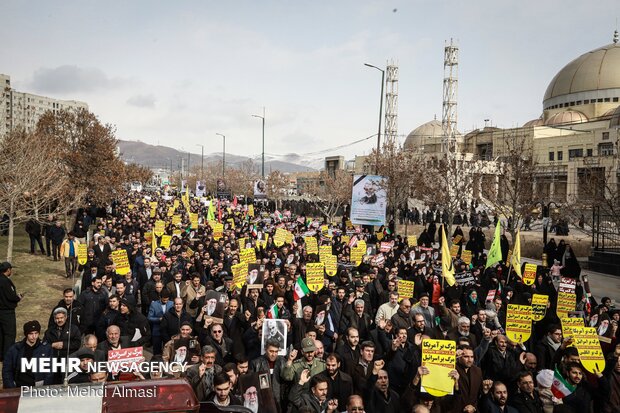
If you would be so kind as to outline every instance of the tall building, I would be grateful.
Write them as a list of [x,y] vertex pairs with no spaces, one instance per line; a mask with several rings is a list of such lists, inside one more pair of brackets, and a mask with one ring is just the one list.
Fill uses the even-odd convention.
[[50,110],[54,112],[64,109],[88,109],[88,105],[84,102],[69,100],[60,100],[28,93],[16,91],[11,87],[10,76],[2,74],[0,74],[0,84],[2,89],[0,96],[0,137],[18,127],[24,126],[27,131],[34,130],[39,119],[46,111]]

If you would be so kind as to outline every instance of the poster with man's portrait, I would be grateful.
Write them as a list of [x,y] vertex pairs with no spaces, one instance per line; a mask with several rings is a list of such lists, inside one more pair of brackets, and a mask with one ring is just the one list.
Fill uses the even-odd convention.
[[252,372],[239,377],[239,384],[242,396],[243,406],[247,408],[253,413],[277,413],[276,403],[272,389],[271,378],[269,372],[265,371],[259,372]]
[[265,354],[266,348],[266,343],[269,341],[274,341],[278,343],[278,349],[279,347],[278,355],[282,356],[286,356],[287,352],[287,340],[288,328],[285,320],[273,319],[265,319],[263,323],[262,331],[261,350],[261,354]]
[[354,175],[351,204],[351,221],[353,224],[366,225],[384,225],[386,220],[387,190],[387,181],[385,177],[373,175]]
[[231,194],[230,189],[228,189],[226,183],[222,178],[218,178],[216,181],[216,194],[218,198],[229,198]]
[[263,276],[265,269],[265,265],[252,263],[248,265],[248,278],[247,282],[248,288],[254,289],[252,288],[262,289],[264,280]]
[[209,290],[206,294],[203,308],[204,312],[203,318],[209,317],[212,318],[214,323],[223,323],[224,313],[225,315],[226,299],[226,295],[217,291]]
[[267,195],[266,190],[266,185],[265,181],[261,180],[258,180],[254,182],[254,199],[266,199]]

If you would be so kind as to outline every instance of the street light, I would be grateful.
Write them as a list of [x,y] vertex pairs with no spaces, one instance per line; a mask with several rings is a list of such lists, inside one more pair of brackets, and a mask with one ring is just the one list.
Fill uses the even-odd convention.
[[384,83],[385,71],[373,65],[367,64],[369,63],[364,63],[365,66],[377,69],[382,73],[381,82],[380,102],[379,115],[378,129],[377,138],[377,149],[376,160],[375,173],[378,174],[379,159],[380,147],[381,125],[382,117],[382,108],[384,88]]
[[262,119],[262,173],[261,173],[263,180],[265,177],[265,171],[264,164],[265,160],[264,155],[264,149],[265,139],[264,141],[265,135],[265,109],[263,106],[263,116],[257,115],[252,115],[250,116]]
[[223,162],[222,169],[222,180],[224,180],[225,172],[225,145],[226,139],[225,135],[218,133],[215,134],[223,138],[223,157],[222,164]]
[[204,145],[200,144],[198,144],[196,145],[201,147],[201,181],[204,185],[204,176],[203,172],[204,158]]

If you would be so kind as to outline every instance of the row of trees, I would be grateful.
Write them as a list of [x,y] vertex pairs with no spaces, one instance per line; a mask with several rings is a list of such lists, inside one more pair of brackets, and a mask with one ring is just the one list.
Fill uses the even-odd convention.
[[[123,189],[123,184],[134,180],[147,181],[152,177],[149,169],[136,165],[125,165],[118,155],[115,129],[110,125],[102,124],[95,115],[86,110],[72,111],[47,112],[40,119],[35,130],[30,132],[21,128],[11,131],[0,139],[0,210],[8,226],[7,261],[12,261],[15,225],[33,219],[44,222],[51,216],[58,217],[64,216],[89,202],[99,205],[103,205],[113,200]],[[72,221],[67,226],[72,227]]]

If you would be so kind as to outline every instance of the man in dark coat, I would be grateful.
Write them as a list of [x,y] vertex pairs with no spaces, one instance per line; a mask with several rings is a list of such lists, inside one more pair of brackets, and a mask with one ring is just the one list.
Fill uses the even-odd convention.
[[36,373],[21,370],[21,359],[31,360],[34,358],[48,358],[52,356],[52,350],[49,344],[43,342],[39,339],[41,328],[40,323],[35,320],[24,323],[24,339],[14,344],[10,348],[6,354],[3,365],[2,371],[3,385],[5,389],[26,386],[33,387],[38,382],[43,382],[44,385],[52,384],[53,378],[52,373]]
[[15,310],[19,302],[24,294],[18,294],[14,285],[10,278],[12,274],[12,268],[11,264],[7,262],[0,263],[0,362],[4,357],[11,346],[15,343],[16,333],[16,319]]
[[28,234],[30,239],[30,253],[33,254],[35,253],[35,242],[38,243],[39,248],[42,255],[45,255],[46,252],[43,246],[42,239],[42,229],[40,224],[37,220],[33,218],[28,221],[25,226],[25,230]]
[[338,399],[338,411],[344,411],[346,408],[346,404],[349,397],[354,392],[352,376],[340,370],[341,365],[340,358],[337,353],[331,353],[326,358],[326,370],[319,374],[325,378],[329,384],[327,400]]
[[52,253],[54,261],[58,261],[60,258],[60,247],[64,239],[65,235],[65,231],[62,226],[60,221],[58,221],[49,229],[49,235],[51,240],[52,246]]
[[510,397],[508,404],[516,409],[520,413],[544,413],[542,402],[535,387],[536,383],[532,373],[528,371],[524,371],[519,374],[517,380],[518,392]]
[[92,280],[90,288],[80,294],[78,301],[83,307],[82,319],[80,325],[80,329],[83,334],[94,333],[96,329],[97,320],[101,315],[106,307],[108,299],[106,293],[105,295],[101,288],[102,284],[102,279],[98,276]]
[[283,395],[283,387],[281,375],[281,372],[286,363],[286,358],[278,355],[279,345],[277,342],[271,341],[268,340],[265,345],[265,354],[251,361],[250,366],[251,370],[257,373],[269,372],[271,379],[270,381],[272,389],[276,402],[280,405]]

